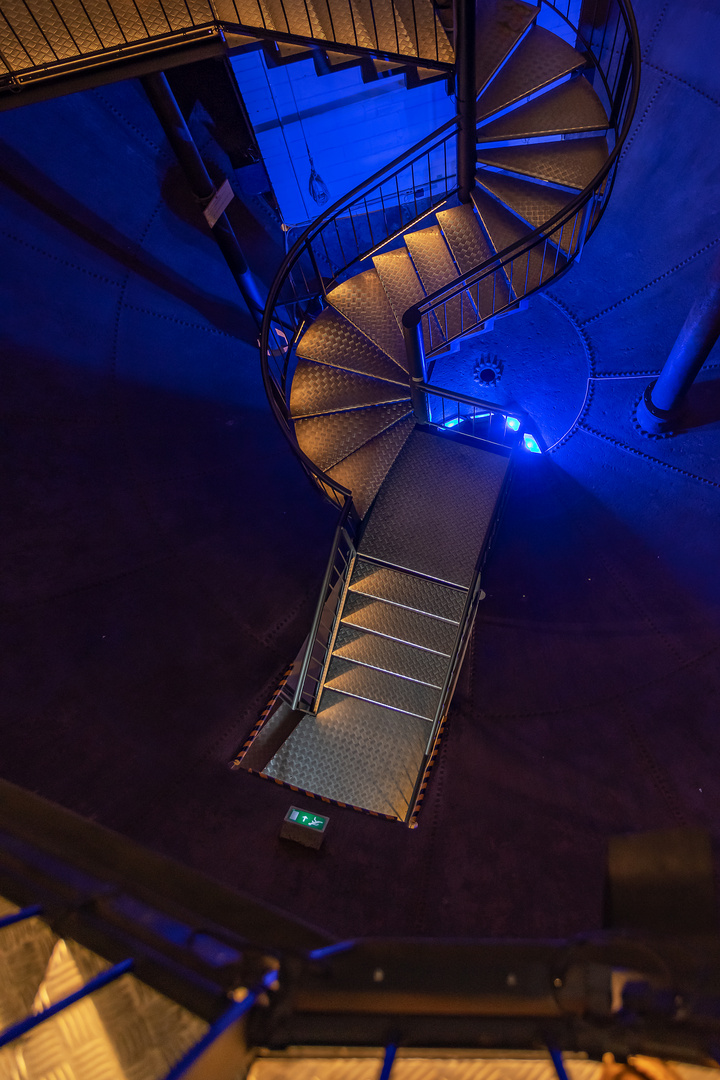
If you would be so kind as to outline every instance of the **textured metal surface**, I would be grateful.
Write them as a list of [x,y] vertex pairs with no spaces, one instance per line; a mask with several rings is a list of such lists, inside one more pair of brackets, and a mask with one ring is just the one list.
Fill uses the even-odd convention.
[[[541,226],[562,210],[576,197],[573,193],[561,191],[528,181],[480,170],[477,174],[477,179],[487,191],[530,225],[533,230]],[[567,252],[577,237],[579,221],[570,221],[553,240],[559,244]]]
[[508,465],[507,457],[416,429],[400,454],[373,508],[359,546],[360,551],[397,566],[466,587],[470,584],[476,562],[495,513],[496,506]]
[[597,131],[607,128],[607,117],[600,100],[588,81],[581,75],[550,90],[540,97],[520,106],[506,115],[478,126],[477,143],[529,137],[539,137],[565,133],[580,133],[586,131]]
[[492,166],[523,175],[581,190],[593,180],[609,156],[607,142],[603,135],[584,139],[508,147],[486,148],[479,151],[477,155],[478,163]]
[[478,100],[476,113],[478,120],[488,117],[548,85],[557,79],[585,65],[585,58],[566,42],[545,28],[535,25],[529,31],[502,69]]
[[408,391],[397,384],[391,383],[300,358],[293,376],[290,398],[290,411],[293,418],[307,417],[376,405],[408,400]]
[[448,670],[449,658],[443,655],[407,645],[396,640],[354,628],[348,624],[340,625],[335,642],[334,655],[371,667],[401,675],[440,688]]
[[295,431],[300,448],[322,471],[326,471],[347,457],[361,446],[410,413],[409,403],[398,403],[341,412],[295,421]]
[[[532,249],[527,253],[518,256],[505,266],[505,271],[515,297],[520,298],[541,284],[545,284],[566,265],[566,257],[555,247],[550,243]],[[492,243],[500,252],[528,235],[531,230],[513,214],[480,188],[476,188],[473,197],[479,215]]]
[[396,0],[386,0],[378,5],[374,0],[353,0],[353,12],[357,9],[366,27],[380,49],[409,56],[418,56],[415,41],[404,24]]
[[395,0],[397,10],[411,40],[415,43],[417,55],[425,58],[436,57],[440,60],[452,63],[454,59],[454,54],[446,32],[437,18],[431,0]]
[[357,509],[362,518],[367,513],[381,485],[394,461],[414,427],[414,419],[403,419],[385,432],[371,440],[350,456],[331,469],[328,474],[340,484],[350,489]]
[[540,9],[517,0],[486,0],[478,6],[476,20],[476,84],[479,91],[485,86],[532,23]]
[[326,308],[304,332],[297,346],[297,355],[318,362],[397,383],[402,386],[407,386],[405,373],[384,353],[379,349],[362,333],[345,318],[332,308]]
[[[479,221],[472,205],[468,204],[438,212],[436,216],[446,241],[462,274],[466,274],[489,258],[495,253],[480,225]],[[472,297],[480,319],[493,313],[496,288],[492,276],[481,281],[472,291]]]
[[349,586],[350,591],[382,599],[392,603],[454,622],[459,622],[465,603],[466,591],[446,587],[426,578],[393,570],[357,557]]
[[[458,269],[438,225],[434,225],[405,235],[404,239],[426,292],[429,294],[456,280],[459,276]],[[458,336],[465,326],[472,326],[476,322],[475,313],[466,294],[461,297],[454,298],[434,311],[444,338]],[[434,344],[438,344],[434,324],[430,322],[430,336]]]
[[[35,995],[44,975],[48,962],[58,938],[41,919],[33,918],[8,926],[2,930],[2,948],[0,952],[0,1031],[30,1014]],[[18,911],[17,907],[2,899],[0,917]]]
[[[482,1057],[473,1057],[471,1053],[456,1057],[432,1051],[422,1057],[417,1051],[401,1049],[394,1060],[392,1074],[394,1080],[555,1080],[555,1075],[549,1055],[505,1058],[487,1053]],[[293,1050],[291,1058],[277,1056],[255,1059],[247,1080],[377,1080],[382,1064],[382,1055],[376,1051],[360,1056],[356,1050],[343,1055],[333,1049],[324,1057],[312,1050],[307,1057]],[[572,1080],[600,1080],[602,1066],[599,1062],[570,1058],[566,1055],[567,1068]],[[717,1071],[695,1066],[673,1065],[683,1080],[714,1080]]]
[[447,656],[451,655],[458,628],[455,624],[375,599],[355,594],[347,594],[342,614],[342,623],[362,629]]
[[317,716],[306,716],[267,766],[268,775],[322,796],[402,819],[406,816],[416,779],[421,768],[430,727],[427,721],[340,694],[328,689],[323,692]]
[[404,341],[381,281],[376,269],[370,269],[354,276],[330,292],[327,298],[329,303],[344,315],[355,327],[369,338],[401,368],[396,377],[400,378],[407,369]]
[[[374,257],[373,261],[398,324],[402,331],[402,316],[410,307],[424,299],[425,293],[407,249],[403,247]],[[433,346],[427,327],[427,321],[423,320],[422,328],[426,350]]]
[[371,667],[363,666],[341,657],[334,657],[330,663],[325,684],[326,688],[430,720],[434,718],[440,694],[437,688]]

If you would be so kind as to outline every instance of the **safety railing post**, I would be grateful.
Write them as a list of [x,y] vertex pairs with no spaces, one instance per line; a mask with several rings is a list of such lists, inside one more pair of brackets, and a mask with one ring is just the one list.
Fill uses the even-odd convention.
[[426,372],[424,346],[422,332],[421,316],[413,308],[403,315],[403,334],[405,342],[410,380],[410,390],[412,406],[416,419],[422,423],[427,423],[429,419],[427,396],[422,386],[426,381]]
[[454,23],[456,99],[459,124],[457,138],[458,195],[461,202],[468,203],[475,185],[476,155],[476,81],[475,64],[476,0],[454,0]]

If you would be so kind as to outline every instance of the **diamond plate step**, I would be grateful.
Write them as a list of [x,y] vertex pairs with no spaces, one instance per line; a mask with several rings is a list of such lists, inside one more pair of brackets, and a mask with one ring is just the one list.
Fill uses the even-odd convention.
[[[459,273],[439,226],[435,225],[405,235],[404,239],[418,274],[427,293],[432,293],[457,279]],[[430,321],[430,336],[434,346],[441,345],[445,339],[457,337],[465,328],[476,324],[476,316],[467,294],[462,294],[436,309],[434,314],[440,326],[446,332],[441,337],[434,326]]]
[[300,448],[322,471],[326,471],[356,451],[367,442],[377,436],[410,413],[410,406],[408,402],[375,406],[367,408],[340,412],[307,419],[300,419],[295,422],[295,432]]
[[407,371],[404,341],[377,271],[373,268],[356,275],[331,291],[327,297],[329,303],[399,366],[398,377]]
[[543,27],[533,25],[496,77],[478,99],[476,116],[478,120],[484,119],[538,91],[564,76],[585,66],[585,58],[565,41]]
[[470,586],[477,561],[494,518],[509,462],[507,457],[416,428],[398,457],[374,505],[359,544],[359,555],[366,554],[391,565],[466,588]]
[[477,141],[481,143],[511,139],[540,137],[558,134],[603,130],[607,128],[608,122],[604,108],[589,82],[581,75],[550,90],[544,95],[521,106],[504,116],[478,126]]
[[[358,6],[354,6],[351,14],[350,5],[336,0],[307,0],[311,13],[311,18],[322,26],[322,33],[314,36],[344,44],[357,44],[365,48],[373,48],[375,44],[372,32],[372,22],[367,26]],[[291,0],[291,2],[300,2],[304,4],[304,0]]]
[[330,477],[351,490],[356,507],[361,517],[365,516],[395,459],[414,427],[414,418],[408,418],[399,421],[381,434],[372,439],[338,464],[329,470]]
[[[436,218],[461,274],[466,274],[495,254],[495,252],[482,229],[472,205],[468,204],[437,212]],[[507,298],[507,281],[501,269],[471,288],[472,299],[480,318],[492,315],[496,298]]]
[[448,669],[449,659],[440,654],[408,645],[393,639],[364,631],[346,624],[340,626],[336,637],[333,655],[430,685],[441,688]]
[[290,412],[294,419],[408,400],[408,390],[396,384],[365,376],[301,358],[297,364],[292,383],[290,397]]
[[373,597],[456,623],[460,621],[468,592],[463,589],[453,589],[426,578],[401,572],[357,557],[349,586],[351,592]]
[[[376,41],[378,50],[413,57],[418,55],[411,29],[404,22],[396,0],[392,0],[379,3],[375,0],[353,0],[351,7],[353,12],[358,11],[368,32]],[[334,8],[339,0],[331,1]]]
[[[561,211],[576,197],[574,193],[564,192],[535,183],[479,169],[476,175],[482,187],[526,222],[532,230],[540,227]],[[554,233],[552,238],[566,253],[577,239],[580,226],[580,218],[565,225],[560,233]]]
[[487,0],[478,6],[476,21],[476,84],[479,91],[483,89],[498,70],[532,24],[540,9],[518,0]]
[[[512,291],[516,298],[521,298],[541,284],[546,283],[565,266],[567,261],[563,253],[549,242],[546,247],[541,246],[516,257],[505,269]],[[528,229],[517,217],[480,188],[475,188],[473,198],[481,220],[493,244],[501,251],[528,235]]]
[[477,158],[479,164],[493,166],[507,171],[558,184],[578,190],[584,189],[595,177],[610,155],[605,137],[597,136],[592,138],[509,147],[485,148],[478,151]]
[[294,786],[340,802],[404,820],[409,809],[415,783],[422,767],[430,726],[426,720],[384,708],[328,689],[321,696],[317,716],[306,715],[265,769],[267,774]]
[[[408,309],[425,298],[425,293],[407,248],[402,247],[373,257],[373,261],[398,324],[402,333],[402,317]],[[422,327],[425,347],[428,351],[433,345],[428,331],[427,320],[423,320]],[[435,323],[436,334],[437,338],[437,323]]]
[[326,688],[426,719],[433,720],[439,703],[440,691],[436,688],[383,671],[360,665],[339,657],[334,657],[329,666],[325,684]]
[[355,593],[349,593],[346,598],[341,618],[342,624],[358,628],[447,656],[451,655],[458,630],[457,625],[440,619]]
[[333,308],[326,308],[303,333],[296,348],[296,355],[317,362],[385,380],[407,387],[407,381],[403,371],[384,353],[379,349],[359,330]]
[[428,59],[437,59],[450,63],[454,62],[454,53],[446,32],[437,18],[431,0],[394,0],[402,22],[415,47],[415,55]]

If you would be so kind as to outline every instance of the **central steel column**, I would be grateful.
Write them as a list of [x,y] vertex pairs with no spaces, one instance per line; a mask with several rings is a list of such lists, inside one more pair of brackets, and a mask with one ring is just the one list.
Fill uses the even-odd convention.
[[456,89],[456,97],[459,128],[457,139],[457,170],[459,190],[458,196],[462,203],[471,202],[471,193],[475,186],[476,156],[476,76],[475,72],[476,24],[475,0],[455,0],[454,6]]
[[[193,192],[200,203],[206,207],[216,190],[164,74],[160,72],[144,76],[141,80],[143,87]],[[219,247],[255,322],[259,327],[262,321],[264,304],[256,282],[248,266],[226,213],[222,213],[212,228],[213,235]]]
[[658,434],[671,431],[689,389],[702,367],[704,362],[720,335],[720,259],[717,259],[711,270],[709,285],[704,293],[694,303],[657,380],[648,385],[637,410],[637,419],[641,427],[649,433]]

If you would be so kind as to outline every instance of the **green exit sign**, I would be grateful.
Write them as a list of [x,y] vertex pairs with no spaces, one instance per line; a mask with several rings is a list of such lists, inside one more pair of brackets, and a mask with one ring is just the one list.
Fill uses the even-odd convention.
[[323,843],[326,827],[330,818],[291,805],[285,816],[280,833],[281,838],[294,841],[306,847],[319,849]]
[[311,813],[301,810],[295,807],[291,807],[286,816],[286,820],[306,827],[312,829],[322,832],[325,828],[329,819],[324,816]]

